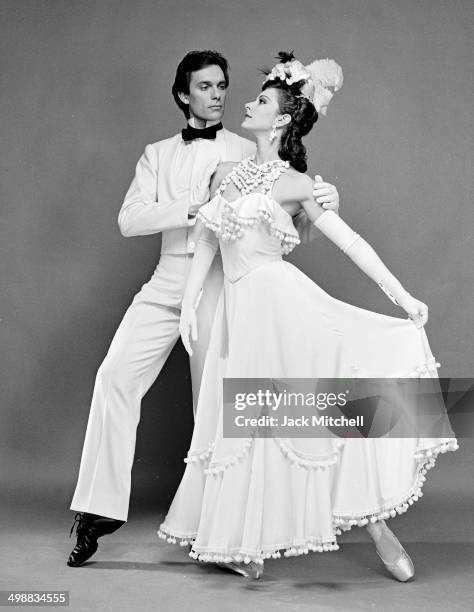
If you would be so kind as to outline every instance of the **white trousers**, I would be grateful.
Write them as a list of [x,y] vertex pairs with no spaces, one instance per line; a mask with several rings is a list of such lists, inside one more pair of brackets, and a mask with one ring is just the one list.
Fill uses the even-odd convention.
[[[108,352],[97,373],[82,454],[77,485],[71,504],[71,510],[91,513],[124,521],[127,521],[131,486],[131,473],[135,450],[137,428],[140,418],[141,400],[157,377],[179,337],[180,302],[193,256],[163,256],[151,280],[143,286],[127,310],[114,336]],[[193,347],[193,355],[190,360],[194,410],[196,406],[208,342],[218,297],[223,286],[221,259],[217,256],[207,278],[197,312],[198,322],[198,340]]]

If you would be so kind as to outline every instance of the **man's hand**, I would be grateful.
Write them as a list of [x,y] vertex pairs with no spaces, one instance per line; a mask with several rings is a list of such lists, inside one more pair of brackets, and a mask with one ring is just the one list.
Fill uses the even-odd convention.
[[203,204],[209,201],[210,195],[210,187],[212,178],[220,162],[220,159],[214,159],[208,166],[203,173],[199,183],[191,190],[190,199],[190,204],[188,210],[188,215],[195,216]]
[[330,183],[324,181],[320,175],[316,175],[313,187],[313,196],[317,203],[319,203],[325,210],[332,210],[338,213],[339,207],[339,195],[335,186]]

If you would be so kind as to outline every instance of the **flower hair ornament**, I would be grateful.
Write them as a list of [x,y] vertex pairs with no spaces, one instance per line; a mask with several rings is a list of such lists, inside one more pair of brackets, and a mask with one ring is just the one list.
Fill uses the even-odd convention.
[[326,115],[327,107],[335,92],[342,88],[343,82],[343,75],[341,66],[332,59],[324,59],[316,60],[305,66],[293,56],[293,52],[279,52],[277,59],[281,60],[267,73],[264,83],[270,80],[284,80],[288,85],[299,84],[301,96],[306,98],[313,103],[318,113]]

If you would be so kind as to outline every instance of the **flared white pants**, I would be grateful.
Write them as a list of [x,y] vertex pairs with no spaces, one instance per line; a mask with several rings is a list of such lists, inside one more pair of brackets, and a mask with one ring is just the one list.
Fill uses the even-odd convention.
[[[180,303],[193,255],[163,255],[151,280],[143,286],[127,310],[116,332],[106,356],[97,372],[76,489],[71,504],[72,510],[92,513],[120,520],[127,521],[131,484],[131,473],[135,450],[137,428],[140,418],[141,400],[159,374],[179,336]],[[193,348],[193,355],[190,360],[194,410],[196,408],[205,356],[218,297],[223,285],[221,260],[217,255],[210,270],[198,308],[198,339]]]

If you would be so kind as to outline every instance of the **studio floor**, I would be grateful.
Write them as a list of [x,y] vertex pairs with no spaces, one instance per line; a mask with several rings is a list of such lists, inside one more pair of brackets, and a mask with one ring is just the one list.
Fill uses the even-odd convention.
[[51,503],[54,496],[42,495],[39,502],[32,502],[31,496],[9,494],[3,501],[2,522],[2,545],[0,551],[0,589],[67,590],[70,594],[69,611],[164,611],[289,611],[309,610],[322,611],[382,610],[388,612],[403,610],[414,611],[473,611],[473,513],[472,452],[461,442],[460,450],[440,457],[424,487],[424,495],[408,512],[388,522],[413,559],[417,572],[415,582],[398,583],[385,571],[364,528],[356,528],[338,538],[340,549],[334,552],[314,553],[295,558],[267,561],[262,579],[251,582],[237,575],[192,560],[185,549],[165,543],[155,535],[165,509],[150,512],[132,505],[128,523],[113,535],[101,539],[98,552],[81,568],[68,568],[65,561],[76,540],[68,537],[73,518],[66,502],[63,507]]

